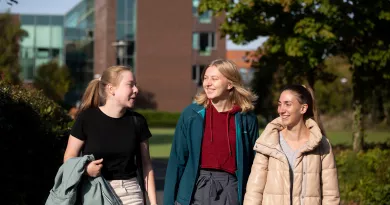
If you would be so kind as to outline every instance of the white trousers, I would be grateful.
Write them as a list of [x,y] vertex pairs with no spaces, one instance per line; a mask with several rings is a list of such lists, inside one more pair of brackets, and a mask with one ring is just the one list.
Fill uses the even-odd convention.
[[142,193],[143,194],[136,177],[135,177],[128,180],[114,180],[108,181],[112,187],[118,197],[121,201],[123,205],[144,205],[143,197]]

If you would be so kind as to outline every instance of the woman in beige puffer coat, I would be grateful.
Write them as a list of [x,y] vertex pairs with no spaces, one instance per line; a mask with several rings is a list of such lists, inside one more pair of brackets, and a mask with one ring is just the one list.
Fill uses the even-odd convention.
[[314,101],[310,92],[304,87],[300,85],[293,85],[285,88],[280,96],[278,104],[278,112],[280,116],[267,125],[267,126],[257,141],[254,148],[256,154],[248,181],[243,205],[327,205],[340,204],[339,190],[336,165],[331,145],[321,131],[315,120],[311,119],[315,117]]

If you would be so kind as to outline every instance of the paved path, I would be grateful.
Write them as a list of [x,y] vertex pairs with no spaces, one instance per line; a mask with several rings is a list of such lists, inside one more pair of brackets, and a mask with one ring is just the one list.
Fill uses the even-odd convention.
[[163,205],[163,192],[165,177],[167,162],[168,162],[167,159],[153,159],[153,162],[152,162],[154,170],[156,186],[157,196],[157,202],[159,205]]

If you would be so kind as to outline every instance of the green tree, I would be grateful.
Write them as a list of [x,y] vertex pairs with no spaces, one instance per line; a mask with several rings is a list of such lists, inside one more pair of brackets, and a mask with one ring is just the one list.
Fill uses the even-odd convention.
[[19,42],[23,37],[27,36],[27,32],[21,29],[20,24],[17,19],[12,16],[10,13],[5,13],[0,15],[0,75],[0,80],[16,84],[20,83],[19,76],[20,67],[19,62]]
[[363,105],[372,95],[374,89],[369,85],[374,83],[375,87],[384,88],[386,76],[390,76],[388,63],[390,47],[389,38],[390,2],[385,0],[372,1],[367,0],[242,0],[238,2],[223,0],[202,0],[200,7],[200,11],[214,10],[214,13],[226,12],[226,20],[221,26],[222,33],[227,34],[236,43],[245,43],[255,39],[260,36],[269,36],[269,39],[260,50],[267,58],[259,60],[260,69],[264,63],[277,69],[284,68],[277,73],[287,79],[287,84],[299,78],[305,78],[312,87],[317,79],[333,81],[336,77],[324,70],[324,59],[329,56],[342,55],[346,57],[351,64],[353,92],[354,116],[355,122],[353,138],[354,150],[358,151],[363,148],[364,137],[363,116],[364,112]]
[[247,0],[236,3],[224,0],[203,0],[200,6],[201,12],[212,8],[218,15],[218,12],[227,12],[226,21],[221,25],[221,29],[224,35],[228,34],[231,40],[236,43],[246,43],[261,36],[269,36],[269,38],[259,52],[264,55],[268,56],[265,63],[263,59],[259,62],[261,68],[263,63],[274,66],[274,69],[284,68],[284,77],[287,82],[305,81],[313,88],[315,81],[319,79],[334,80],[335,77],[330,73],[325,72],[323,64],[323,59],[330,54],[326,48],[328,48],[328,44],[335,41],[336,37],[331,31],[331,27],[324,22],[317,21],[316,5],[307,6],[301,1],[293,1],[289,7],[286,2],[273,0]]
[[34,78],[34,86],[38,89],[42,89],[44,94],[51,99],[59,103],[62,103],[65,95],[68,91],[70,87],[71,81],[69,69],[65,66],[60,66],[56,61],[52,61],[48,63],[41,65],[38,69],[35,77]]
[[343,1],[332,4],[328,3],[329,7],[333,7],[333,12],[329,12],[324,14],[332,23],[333,30],[338,37],[335,52],[341,53],[347,56],[352,66],[353,99],[354,113],[354,122],[353,147],[355,151],[361,150],[364,146],[364,127],[363,116],[367,109],[367,100],[373,96],[380,96],[376,101],[383,104],[380,99],[383,93],[377,91],[384,88],[387,83],[385,77],[390,72],[388,61],[390,58],[390,40],[388,37],[390,33],[388,26],[390,22],[390,2],[383,0],[374,1],[364,0],[354,0],[352,1]]

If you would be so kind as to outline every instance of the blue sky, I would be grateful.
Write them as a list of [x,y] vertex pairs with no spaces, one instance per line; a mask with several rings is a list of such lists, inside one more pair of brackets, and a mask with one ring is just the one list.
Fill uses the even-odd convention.
[[[19,3],[12,6],[8,5],[6,0],[0,0],[0,12],[3,12],[10,8],[11,13],[30,14],[64,14],[68,11],[79,2],[82,0],[18,0]],[[265,40],[265,38],[260,38],[245,45],[237,45],[228,40],[227,41],[227,50],[251,50],[255,49],[261,45]]]

